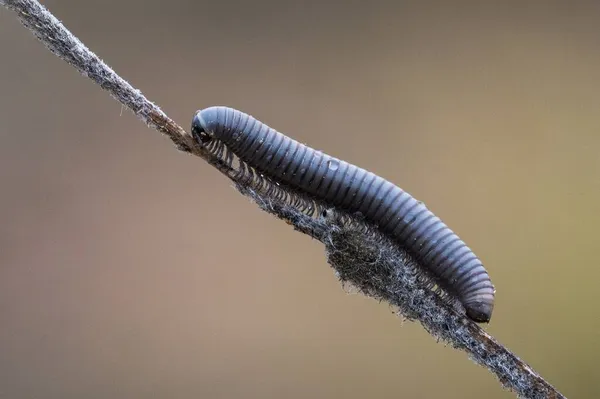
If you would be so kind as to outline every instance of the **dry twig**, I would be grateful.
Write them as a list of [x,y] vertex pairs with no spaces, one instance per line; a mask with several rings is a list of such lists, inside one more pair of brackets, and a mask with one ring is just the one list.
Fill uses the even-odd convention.
[[365,226],[357,227],[357,223],[341,224],[332,217],[311,218],[289,205],[276,201],[246,182],[235,181],[232,168],[226,166],[197,144],[191,136],[126,81],[119,76],[64,27],[55,17],[38,2],[33,0],[0,0],[0,4],[15,12],[19,20],[52,52],[98,84],[112,96],[130,109],[148,125],[168,136],[179,150],[199,156],[233,180],[240,192],[253,200],[264,210],[291,224],[297,230],[319,240],[325,245],[328,261],[342,281],[351,283],[367,295],[393,304],[406,319],[419,321],[432,336],[468,353],[474,361],[489,369],[504,386],[523,398],[565,398],[530,367],[469,319],[453,310],[444,300],[419,279],[418,267],[409,255],[398,248],[377,232]]

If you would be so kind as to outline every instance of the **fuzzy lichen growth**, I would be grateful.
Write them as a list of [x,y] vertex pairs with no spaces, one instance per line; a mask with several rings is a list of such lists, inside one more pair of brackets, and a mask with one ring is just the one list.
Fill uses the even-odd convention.
[[401,317],[410,321],[417,321],[437,340],[468,353],[472,360],[491,371],[506,388],[516,393],[519,397],[536,399],[564,397],[529,366],[497,341],[464,314],[464,309],[430,279],[408,253],[400,248],[376,230],[364,224],[360,219],[345,215],[338,217],[339,211],[329,210],[327,216],[311,217],[289,204],[273,198],[248,186],[235,185],[238,191],[252,200],[263,210],[285,221],[296,229],[324,243],[327,260],[342,283],[354,286],[362,293],[377,300],[386,302],[393,306]]

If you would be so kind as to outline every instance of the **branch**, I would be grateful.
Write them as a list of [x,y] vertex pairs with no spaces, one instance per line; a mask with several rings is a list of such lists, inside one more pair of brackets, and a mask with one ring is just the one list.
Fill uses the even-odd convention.
[[22,1],[0,0],[0,4],[15,12],[18,19],[26,27],[54,54],[75,68],[83,75],[91,79],[118,101],[132,111],[149,126],[169,137],[180,151],[187,152],[202,158],[211,164],[223,168],[219,161],[196,143],[194,139],[182,128],[171,119],[157,106],[148,100],[145,96],[117,74],[91,51],[47,10],[37,1]]
[[[225,165],[196,143],[191,136],[137,90],[119,76],[64,27],[52,14],[35,0],[0,0],[0,4],[15,12],[17,17],[49,50],[95,82],[121,103],[130,109],[149,126],[169,137],[180,151],[199,156],[232,180],[240,193],[250,198],[263,210],[291,224],[295,229],[320,241],[324,244],[329,264],[333,267],[341,281],[355,286],[364,294],[389,303],[396,307],[404,318],[418,321],[433,337],[468,353],[471,359],[490,370],[499,380],[503,386],[524,398],[565,398],[530,367],[498,342],[477,325],[452,308],[444,298],[431,289],[431,282],[424,281],[417,265],[411,257],[383,236],[360,221],[341,223],[339,218],[328,216],[315,218],[308,216],[293,206],[279,201],[262,191],[251,182],[236,181],[234,169]],[[327,213],[334,216],[338,211],[334,209]]]

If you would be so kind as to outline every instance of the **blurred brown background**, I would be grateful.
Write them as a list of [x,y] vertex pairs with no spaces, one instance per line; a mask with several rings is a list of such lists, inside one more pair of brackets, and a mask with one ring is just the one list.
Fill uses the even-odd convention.
[[[591,398],[600,395],[599,352],[598,236],[600,189],[600,2],[486,5],[414,2],[162,1],[52,1],[44,2],[83,42],[187,129],[195,109],[218,104],[240,108],[295,138],[385,176],[425,202],[472,246],[485,263],[497,287],[497,305],[488,330],[571,398]],[[6,9],[0,9],[0,188],[0,398],[8,398],[470,398],[510,398],[490,374],[458,352],[437,343],[417,324],[402,323],[385,304],[344,292],[324,258],[321,245],[266,214],[237,194],[226,180],[199,159],[176,152],[169,141],[148,128],[96,86],[47,51]]]

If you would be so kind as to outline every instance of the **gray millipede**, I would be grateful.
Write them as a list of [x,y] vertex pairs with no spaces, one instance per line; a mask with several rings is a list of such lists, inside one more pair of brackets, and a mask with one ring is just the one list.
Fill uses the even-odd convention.
[[[301,209],[311,214],[317,210],[319,202],[351,214],[360,214],[363,219],[410,253],[421,267],[426,269],[438,284],[456,296],[469,318],[476,322],[486,323],[490,320],[494,305],[495,289],[486,270],[479,259],[465,243],[421,202],[394,184],[366,170],[318,151],[290,138],[243,112],[228,107],[216,106],[197,111],[192,122],[192,133],[195,139],[226,164],[231,165],[237,156],[239,163],[238,177],[258,180],[260,186],[270,192],[276,192],[279,197],[290,199]],[[315,201],[305,201],[304,197],[290,198],[294,196],[279,186],[289,187]]]

